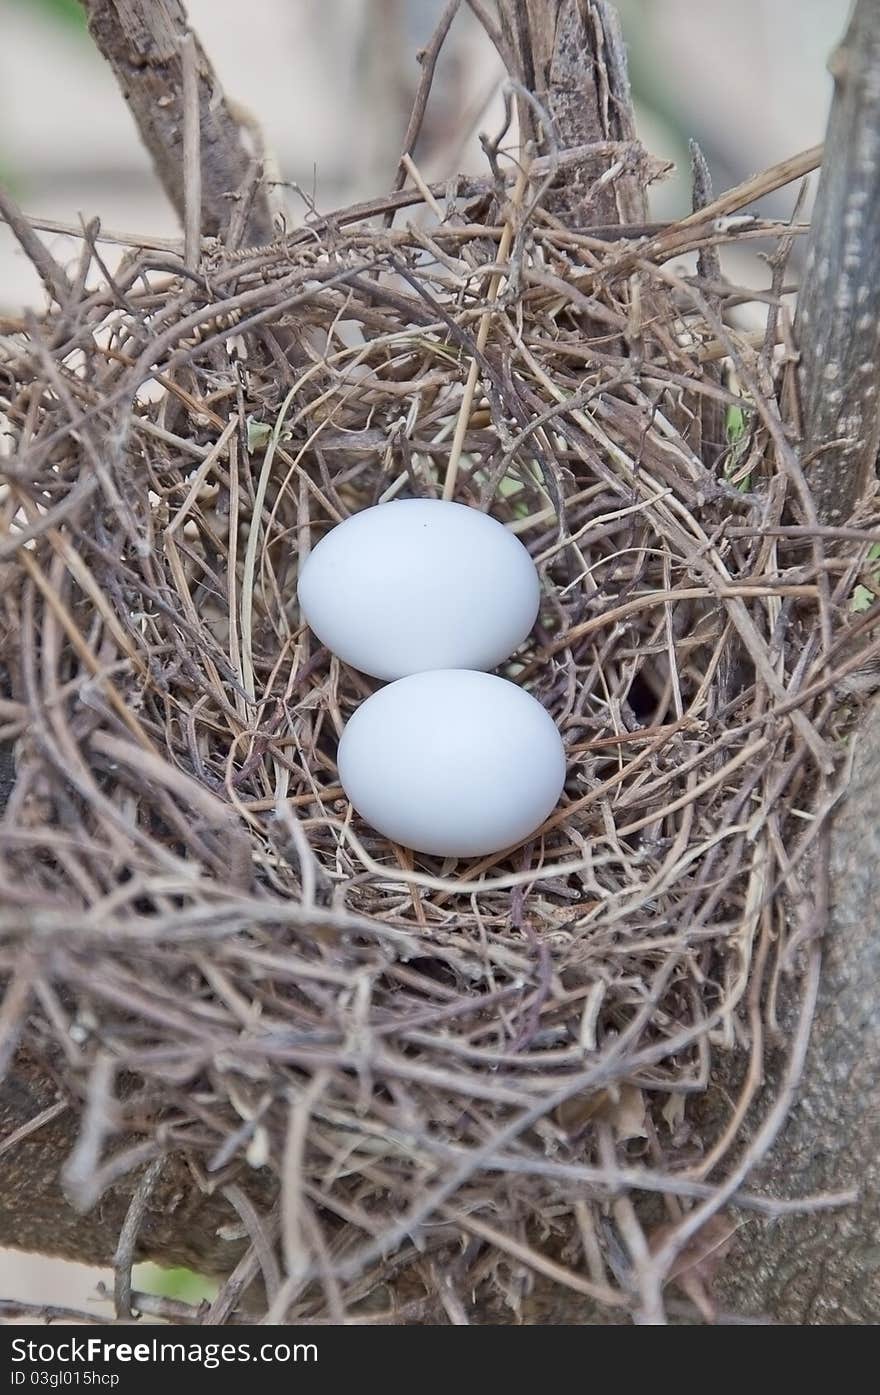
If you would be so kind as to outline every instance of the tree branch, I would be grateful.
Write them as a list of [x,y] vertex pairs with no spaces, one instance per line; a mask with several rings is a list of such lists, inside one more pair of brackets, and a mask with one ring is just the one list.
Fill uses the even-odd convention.
[[[129,1170],[113,1180],[93,1207],[83,1211],[72,1205],[63,1183],[64,1165],[77,1144],[81,1123],[77,1108],[64,1109],[46,1067],[20,1052],[12,1063],[0,1091],[0,1245],[100,1265],[112,1265],[145,1167]],[[137,1234],[130,1236],[132,1259],[151,1259],[167,1266],[184,1266],[220,1276],[230,1273],[248,1246],[235,1212],[221,1192],[202,1189],[181,1153],[169,1153],[159,1176],[139,1208]],[[247,1180],[251,1196],[261,1206],[272,1201],[272,1184],[267,1174],[249,1170]],[[118,1149],[129,1151],[139,1140],[130,1136],[115,1141]]]
[[[636,141],[636,134],[623,40],[615,8],[603,0],[500,0],[500,17],[511,76],[532,93],[544,109],[554,128],[552,132],[543,131],[528,103],[519,102],[520,129],[524,139],[533,141],[539,154],[551,154],[554,144],[560,149],[603,141]],[[550,190],[549,207],[571,226],[587,223],[613,224],[646,222],[647,210],[644,187],[637,173],[624,172],[605,184],[596,184],[615,162],[612,158],[602,157],[589,161]]]
[[836,83],[796,325],[800,352],[800,385],[803,409],[805,466],[821,523],[845,523],[872,477],[880,441],[880,359],[880,114],[880,8],[875,0],[858,0],[847,33],[828,65]]
[[[856,1187],[859,1202],[832,1214],[809,1210],[768,1223],[759,1218],[751,1219],[738,1238],[730,1264],[721,1272],[721,1300],[743,1313],[771,1313],[777,1322],[797,1325],[877,1323],[880,1312],[880,1273],[876,1253],[880,1204],[880,1108],[880,1007],[876,986],[880,977],[880,938],[877,933],[877,907],[880,902],[880,863],[878,859],[877,792],[880,781],[880,702],[875,698],[865,713],[855,741],[853,772],[846,798],[835,814],[831,832],[831,921],[823,940],[823,963],[816,1017],[799,1098],[772,1153],[749,1182],[762,1194],[777,1197]],[[778,1057],[770,1054],[766,1072],[772,1093],[778,1083]],[[789,1037],[791,1004],[783,1004],[780,1025],[784,1036]]]
[[[185,129],[183,52],[191,34],[182,0],[82,0],[93,39],[113,70],[161,182],[182,223],[186,220],[186,195],[184,171],[184,135]],[[242,123],[223,91],[198,39],[194,39],[201,159],[201,230],[204,235],[223,235],[228,227],[238,192],[247,186],[255,160],[242,141]],[[244,239],[253,245],[267,241],[272,237],[272,216],[265,189],[261,188],[252,202]]]

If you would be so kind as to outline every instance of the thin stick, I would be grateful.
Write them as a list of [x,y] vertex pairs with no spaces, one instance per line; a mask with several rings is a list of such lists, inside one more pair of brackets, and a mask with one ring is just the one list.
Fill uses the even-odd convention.
[[695,211],[674,225],[676,231],[725,216],[790,183],[805,176],[820,167],[823,158],[824,146],[820,144],[790,157],[728,190],[709,204]]
[[0,1155],[12,1149],[25,1139],[49,1124],[70,1108],[70,1103],[62,1100],[41,1111],[0,1141]]
[[[418,56],[422,72],[413,107],[404,138],[398,169],[392,191],[397,192],[404,186],[407,172],[405,157],[412,155],[422,126],[436,66],[442,47],[462,0],[449,0],[427,46]],[[388,227],[393,217],[393,209],[386,215]]]
[[[471,362],[451,447],[443,488],[443,499],[448,501],[454,498],[461,453],[471,413],[479,371],[478,357],[473,356]],[[498,262],[502,264],[507,260],[514,234],[515,211],[520,208],[529,177],[529,161],[524,159],[518,177],[498,251]],[[498,272],[493,275],[487,299],[487,306],[480,321],[476,341],[477,354],[482,354],[487,343],[493,308],[505,272]]]
[[11,228],[18,241],[39,275],[50,295],[63,307],[71,293],[70,283],[65,273],[33,230],[31,223],[21,211],[8,193],[0,185],[0,216]]
[[134,1191],[121,1229],[113,1263],[114,1269],[114,1299],[117,1319],[128,1320],[132,1319],[132,1291],[131,1274],[137,1240],[150,1198],[161,1173],[165,1160],[164,1155],[151,1163],[139,1179]]
[[409,174],[416,188],[418,188],[426,204],[438,219],[442,220],[443,212],[434,195],[422,176],[411,156],[406,152],[400,159],[405,172]]
[[181,45],[183,85],[184,237],[184,261],[189,268],[196,268],[200,260],[202,187],[201,154],[201,127],[199,105],[199,86],[195,40],[194,35],[190,30]]

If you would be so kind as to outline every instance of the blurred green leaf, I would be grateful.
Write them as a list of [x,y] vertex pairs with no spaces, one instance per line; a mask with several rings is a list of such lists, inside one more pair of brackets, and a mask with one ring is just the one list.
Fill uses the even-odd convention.
[[133,1286],[141,1291],[197,1305],[203,1300],[213,1300],[218,1291],[217,1281],[184,1268],[167,1269],[151,1263],[145,1263],[136,1267]]
[[727,439],[731,444],[740,440],[745,432],[745,413],[741,407],[732,405],[727,407],[725,423]]
[[747,473],[740,477],[739,468],[748,455],[749,445],[746,410],[738,405],[729,405],[726,410],[725,419],[725,434],[730,448],[724,470],[725,478],[741,492],[747,492],[751,486],[751,474]]
[[257,421],[253,416],[248,416],[247,421],[247,445],[249,453],[265,448],[272,433],[272,428],[269,424]]
[[[855,613],[864,612],[872,606],[880,593],[880,566],[869,570],[868,577],[871,585],[857,584],[854,588],[850,602],[850,610]],[[872,544],[867,553],[867,562],[880,562],[880,544]]]
[[34,10],[41,11],[50,19],[56,19],[70,28],[86,32],[85,12],[78,0],[18,0],[19,4],[33,12]]
[[860,613],[868,610],[873,604],[876,598],[874,592],[862,584],[858,584],[854,589],[850,605],[850,610],[854,613]]

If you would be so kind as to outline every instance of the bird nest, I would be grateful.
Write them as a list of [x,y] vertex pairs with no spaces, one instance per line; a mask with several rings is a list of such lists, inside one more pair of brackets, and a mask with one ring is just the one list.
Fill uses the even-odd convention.
[[[674,225],[572,230],[551,213],[546,178],[494,177],[318,217],[254,252],[208,243],[197,266],[146,238],[110,274],[91,226],[80,266],[63,270],[31,246],[53,301],[44,315],[1,323],[3,738],[14,745],[14,778],[0,825],[2,1052],[35,1062],[57,1093],[22,1137],[64,1114],[72,1123],[62,1181],[73,1208],[99,1208],[110,1191],[131,1197],[117,1259],[117,1302],[129,1310],[131,1260],[155,1250],[144,1220],[165,1168],[177,1168],[178,1190],[223,1201],[228,1265],[193,1238],[191,1263],[236,1270],[207,1311],[165,1305],[177,1320],[235,1320],[242,1293],[263,1293],[272,1320],[400,1322],[534,1320],[536,1293],[570,1321],[711,1310],[706,1273],[744,1216],[784,1208],[749,1191],[748,1176],[779,1131],[803,1050],[802,969],[815,926],[845,713],[857,688],[868,618],[860,613],[868,544],[860,529],[819,529],[794,446],[797,415],[782,271],[799,227],[728,215],[736,199]],[[477,861],[444,863],[389,844],[354,816],[338,783],[334,754],[345,720],[377,685],[339,663],[303,627],[296,600],[297,569],[321,535],[352,512],[382,500],[445,493],[508,524],[533,555],[544,589],[535,632],[503,671],[549,709],[565,740],[569,774],[561,806],[525,845]],[[742,291],[710,261],[726,243],[754,240],[771,255],[772,291]],[[398,227],[382,212],[422,199],[426,216]],[[771,1091],[759,1091],[767,1041],[781,1062]],[[791,1037],[779,1029],[781,999],[795,1004]],[[696,275],[679,264],[693,250],[703,257]],[[763,320],[737,318],[748,301]]]

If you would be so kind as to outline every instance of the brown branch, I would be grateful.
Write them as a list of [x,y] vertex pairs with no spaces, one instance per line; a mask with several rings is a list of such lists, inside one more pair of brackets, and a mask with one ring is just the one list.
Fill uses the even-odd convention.
[[63,307],[71,294],[71,287],[66,274],[53,257],[43,242],[36,234],[30,221],[23,215],[10,195],[0,186],[0,218],[9,225],[15,237],[37,271],[48,293]]
[[185,260],[187,267],[196,268],[200,260],[202,183],[201,172],[201,127],[198,96],[198,68],[194,34],[189,32],[181,48],[184,116],[183,135],[183,168],[185,205],[184,228]]
[[413,107],[407,127],[393,187],[395,193],[404,186],[407,172],[403,157],[413,154],[421,129],[439,55],[453,21],[460,6],[461,0],[449,0],[427,46],[418,56],[422,72]]
[[[93,39],[113,70],[161,182],[182,223],[186,220],[184,137],[187,126],[185,118],[183,53],[190,36],[186,13],[181,0],[82,0]],[[201,157],[201,230],[204,235],[222,236],[230,220],[237,191],[244,186],[253,161],[242,140],[242,124],[222,90],[205,52],[193,35]],[[254,244],[271,240],[272,217],[265,189],[259,191],[252,204],[245,239]]]
[[[712,470],[724,446],[724,430],[725,408],[717,399],[706,397],[701,400],[699,441],[700,453],[705,465]],[[690,145],[692,185],[692,210],[698,214],[714,201],[711,176],[706,159],[698,143],[691,139]],[[705,282],[721,282],[723,274],[718,246],[711,243],[698,251],[697,266],[698,274]],[[707,364],[704,369],[705,379],[719,387],[723,386],[723,374],[720,365]],[[707,300],[717,312],[720,308],[720,298],[707,291]]]
[[[797,1107],[790,1115],[775,1147],[750,1180],[750,1187],[773,1199],[800,1191],[822,1191],[833,1177],[833,1187],[856,1186],[859,1198],[854,1206],[832,1216],[815,1213],[750,1223],[721,1279],[719,1297],[742,1312],[771,1312],[781,1324],[871,1324],[880,1310],[880,1270],[871,1260],[880,1211],[880,1160],[876,1132],[880,1109],[877,1063],[880,1050],[880,1011],[876,990],[880,960],[876,910],[880,893],[880,865],[877,854],[877,791],[880,780],[880,705],[875,698],[866,710],[858,734],[847,798],[835,815],[831,831],[830,886],[831,920],[823,939],[822,970],[815,1021]],[[779,1024],[784,1037],[794,1040],[797,1005],[790,987],[785,986]],[[808,916],[802,928],[808,937],[825,928]],[[767,1084],[775,1089],[779,1068],[771,1062]]]
[[795,331],[801,348],[800,377],[804,427],[804,462],[821,523],[844,524],[872,478],[880,437],[880,358],[878,340],[880,321],[880,160],[876,154],[880,131],[880,9],[874,0],[858,0],[847,32],[829,65],[836,83]]
[[[615,9],[603,0],[500,0],[500,18],[512,78],[536,98],[554,129],[546,131],[529,103],[519,101],[520,129],[525,139],[533,141],[539,154],[547,154],[554,149],[609,140],[635,142],[636,136],[623,41]],[[570,224],[597,223],[618,224],[647,221],[647,210],[643,184],[637,173],[626,171],[609,182],[598,183],[615,162],[604,157],[591,162],[553,188],[548,202],[551,210]]]
[[[128,1260],[150,1258],[169,1266],[184,1265],[206,1273],[228,1274],[247,1245],[240,1240],[225,1238],[237,1216],[224,1195],[202,1192],[181,1154],[170,1154],[159,1177],[157,1168],[123,1174],[106,1189],[95,1207],[81,1212],[67,1198],[61,1182],[62,1167],[75,1145],[80,1124],[75,1110],[59,1098],[47,1068],[21,1051],[15,1058],[0,1093],[0,1136],[8,1145],[0,1155],[0,1245],[101,1265],[111,1265],[123,1255]],[[137,1233],[128,1234],[125,1249],[121,1249],[127,1217],[132,1231],[137,1217]]]

